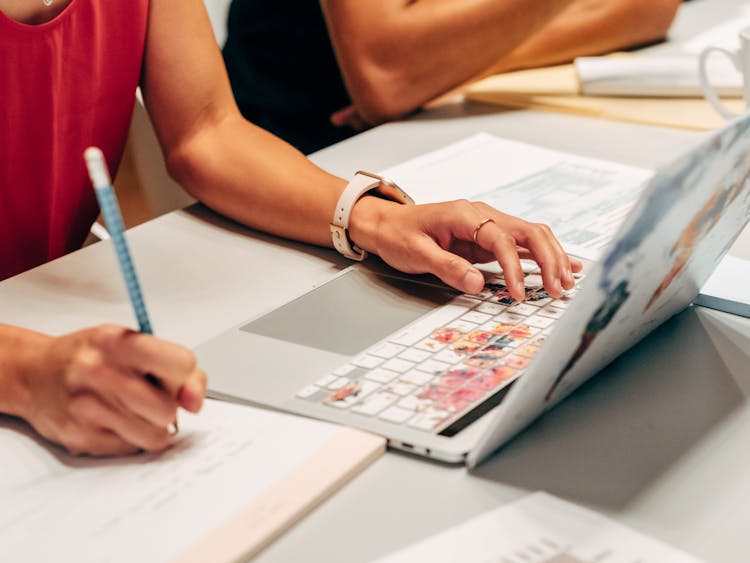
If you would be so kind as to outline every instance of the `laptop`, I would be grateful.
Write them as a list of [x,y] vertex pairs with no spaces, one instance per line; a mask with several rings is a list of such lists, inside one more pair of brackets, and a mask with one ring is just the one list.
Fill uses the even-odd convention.
[[201,365],[210,374],[208,395],[336,422],[385,436],[391,447],[447,462],[476,466],[536,418],[665,321],[691,304],[702,286],[750,218],[750,115],[732,122],[674,162],[656,172],[599,260],[586,262],[574,288],[558,300],[546,295],[534,264],[524,264],[526,299],[516,303],[509,295],[501,272],[487,272],[485,290],[479,295],[462,295],[429,277],[400,274],[373,260],[352,266],[333,276],[331,280],[267,313],[226,331],[195,349]]

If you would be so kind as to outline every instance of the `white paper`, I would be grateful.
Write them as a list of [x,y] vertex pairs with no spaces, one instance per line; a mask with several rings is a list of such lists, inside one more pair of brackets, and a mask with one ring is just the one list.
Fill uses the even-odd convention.
[[531,221],[548,223],[568,253],[595,261],[611,239],[638,198],[653,172],[611,162],[577,156],[504,139],[485,133],[481,133],[386,170],[382,173],[397,182],[420,204],[463,198],[484,201],[503,212]]
[[515,502],[496,509],[449,530],[380,560],[379,563],[408,563],[419,561],[434,563],[657,563],[697,563],[699,560],[679,550],[623,526],[594,512],[544,493],[535,493]]
[[339,430],[336,426],[254,408],[208,400],[198,416],[181,414],[179,438],[173,447],[159,455],[144,455],[115,459],[76,458],[65,455],[62,450],[45,444],[23,424],[10,418],[0,419],[0,561],[108,562],[161,561],[172,559],[210,532],[307,459]]
[[696,300],[696,304],[744,316],[750,317],[750,267],[750,261],[744,260],[731,255],[726,255],[702,289],[700,294]]

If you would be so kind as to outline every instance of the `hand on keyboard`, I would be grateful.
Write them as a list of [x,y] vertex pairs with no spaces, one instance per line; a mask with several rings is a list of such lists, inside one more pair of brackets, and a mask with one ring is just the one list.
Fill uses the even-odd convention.
[[448,284],[466,293],[477,294],[484,289],[484,277],[472,264],[497,261],[503,269],[510,297],[520,301],[524,299],[524,276],[520,263],[520,259],[532,259],[540,265],[543,286],[552,298],[558,298],[574,285],[573,273],[581,270],[581,263],[567,256],[547,225],[531,223],[503,213],[482,202],[458,201],[411,206],[400,205],[366,196],[353,209],[350,226],[353,241],[360,247],[377,253],[388,264],[406,273],[432,273]]

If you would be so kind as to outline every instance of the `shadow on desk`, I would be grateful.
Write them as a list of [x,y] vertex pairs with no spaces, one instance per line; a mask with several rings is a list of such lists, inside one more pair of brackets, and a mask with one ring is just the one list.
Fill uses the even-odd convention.
[[542,490],[578,501],[612,509],[622,508],[648,488],[744,403],[750,391],[750,374],[740,361],[725,362],[722,357],[748,354],[738,348],[717,350],[708,331],[699,318],[699,313],[691,307],[668,322],[545,415],[474,472],[474,476],[529,490]]

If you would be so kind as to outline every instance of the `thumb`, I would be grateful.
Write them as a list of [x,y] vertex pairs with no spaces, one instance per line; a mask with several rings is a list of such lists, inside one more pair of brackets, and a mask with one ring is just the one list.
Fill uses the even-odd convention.
[[431,239],[420,249],[425,266],[425,270],[435,275],[445,283],[465,293],[476,294],[483,290],[485,283],[484,277],[480,271],[473,266],[470,262],[459,256],[443,249]]

